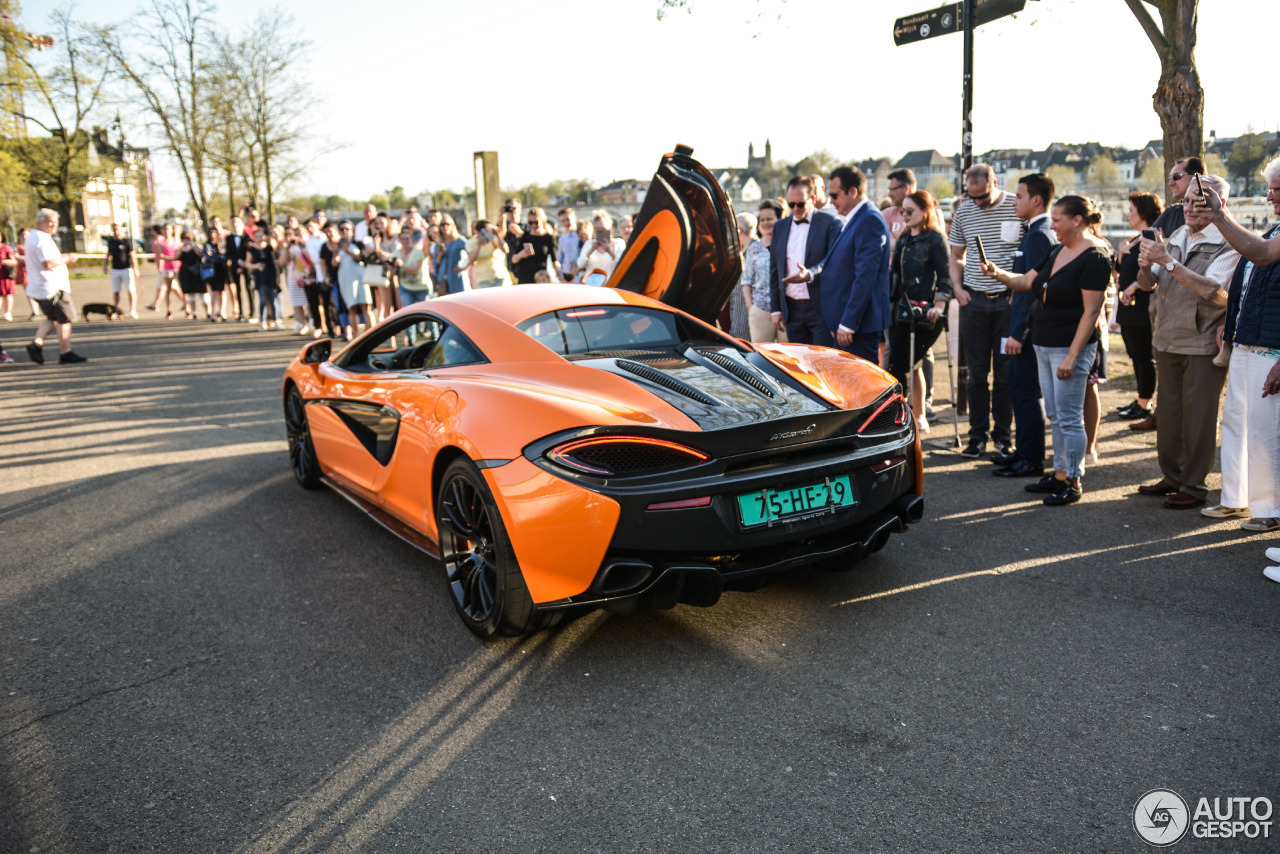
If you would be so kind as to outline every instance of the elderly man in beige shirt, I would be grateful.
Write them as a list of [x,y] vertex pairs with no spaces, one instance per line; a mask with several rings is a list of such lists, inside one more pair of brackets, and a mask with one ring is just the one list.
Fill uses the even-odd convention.
[[[1219,349],[1217,334],[1225,319],[1228,287],[1240,255],[1227,242],[1205,210],[1186,210],[1186,224],[1167,238],[1141,239],[1139,288],[1153,291],[1153,345],[1160,385],[1159,416],[1157,422],[1157,453],[1163,479],[1137,488],[1141,494],[1167,496],[1164,505],[1172,509],[1187,509],[1203,505],[1209,489],[1205,482],[1215,457],[1219,403],[1227,370],[1213,363]],[[1206,175],[1200,179],[1224,200],[1229,192],[1229,184],[1221,177]],[[1197,193],[1194,183],[1188,193]]]

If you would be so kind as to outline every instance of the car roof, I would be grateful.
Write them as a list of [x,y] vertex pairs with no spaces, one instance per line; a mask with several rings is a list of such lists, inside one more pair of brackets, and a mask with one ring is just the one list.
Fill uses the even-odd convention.
[[559,309],[605,305],[633,305],[676,313],[671,307],[634,293],[609,288],[580,285],[534,284],[528,285],[495,287],[446,296],[407,306],[396,313],[396,317],[415,312],[434,313],[463,331],[491,362],[564,361],[562,356],[515,328],[515,324],[532,317]]
[[510,325],[514,325],[529,318],[555,310],[595,305],[618,305],[629,304],[655,308],[671,312],[671,307],[634,293],[608,288],[574,284],[533,284],[480,289],[431,300],[431,306],[446,312],[448,303],[456,303],[480,310]]

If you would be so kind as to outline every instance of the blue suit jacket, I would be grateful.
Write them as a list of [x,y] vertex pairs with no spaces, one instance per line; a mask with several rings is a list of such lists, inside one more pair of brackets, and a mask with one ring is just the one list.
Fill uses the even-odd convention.
[[[1023,238],[1015,254],[1011,272],[1020,275],[1036,268],[1046,259],[1057,239],[1050,228],[1050,218],[1046,216],[1037,221]],[[1029,329],[1036,300],[1032,292],[1016,292],[1012,293],[1009,336],[1024,344],[1029,334]]]
[[822,265],[821,315],[834,334],[841,325],[860,334],[880,332],[891,325],[890,274],[890,240],[886,221],[874,204],[867,202],[853,217],[838,236]]
[[[787,277],[786,256],[787,243],[793,217],[788,216],[775,224],[770,246],[770,306],[772,312],[782,312],[785,321],[788,314],[785,297],[786,286],[781,284],[781,279]],[[810,226],[804,254],[803,265],[807,268],[815,266],[825,257],[840,232],[841,221],[830,214],[815,210],[810,217]],[[821,294],[821,277],[817,276],[808,285],[811,300],[816,304]]]

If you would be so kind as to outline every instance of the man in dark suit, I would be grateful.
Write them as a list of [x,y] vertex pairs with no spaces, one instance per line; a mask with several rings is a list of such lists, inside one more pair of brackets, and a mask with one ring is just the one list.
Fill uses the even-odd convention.
[[790,278],[799,283],[823,277],[819,303],[824,322],[833,333],[839,349],[877,363],[880,340],[891,321],[889,267],[890,263],[889,233],[887,225],[879,210],[866,199],[866,178],[857,167],[839,167],[829,176],[828,193],[845,224],[823,261],[815,267],[801,270]]
[[[1000,477],[1042,476],[1045,454],[1045,415],[1038,374],[1037,357],[1028,339],[1038,304],[1031,291],[1016,291],[1012,294],[1009,333],[1005,346],[1008,363],[1007,381],[1016,425],[1015,450],[1012,454],[993,458],[998,467],[993,473]],[[1020,275],[1037,268],[1048,256],[1056,240],[1050,228],[1049,210],[1055,191],[1053,180],[1041,172],[1022,177],[1019,182],[1014,204],[1015,214],[1027,224],[1027,231],[1014,254],[1011,270]]]
[[237,293],[241,322],[247,322],[255,315],[254,304],[254,288],[247,272],[243,270],[241,263],[245,258],[252,238],[246,233],[244,221],[238,216],[232,218],[232,232],[226,236],[225,253],[228,269],[228,281],[233,291]]
[[816,264],[826,255],[839,232],[841,222],[832,215],[815,210],[814,203],[815,190],[810,177],[797,175],[789,182],[787,192],[790,214],[775,225],[770,247],[771,262],[770,285],[771,314],[775,327],[786,332],[789,342],[833,346],[831,331],[819,314],[820,282],[816,276],[811,282],[782,282],[800,270]]

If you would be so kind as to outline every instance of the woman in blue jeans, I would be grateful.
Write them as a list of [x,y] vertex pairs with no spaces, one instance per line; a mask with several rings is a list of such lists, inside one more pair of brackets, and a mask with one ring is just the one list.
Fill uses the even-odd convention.
[[1029,492],[1044,494],[1043,503],[1052,506],[1074,503],[1081,498],[1087,442],[1083,413],[1087,382],[1097,349],[1099,337],[1098,322],[1111,273],[1111,248],[1100,234],[1102,216],[1095,202],[1087,198],[1071,194],[1058,200],[1051,209],[1051,227],[1060,242],[1039,267],[1018,277],[989,263],[983,264],[983,272],[1014,290],[1033,292],[1040,304],[1032,316],[1030,342],[1035,348],[1046,412],[1052,423],[1054,472],[1026,488]]

